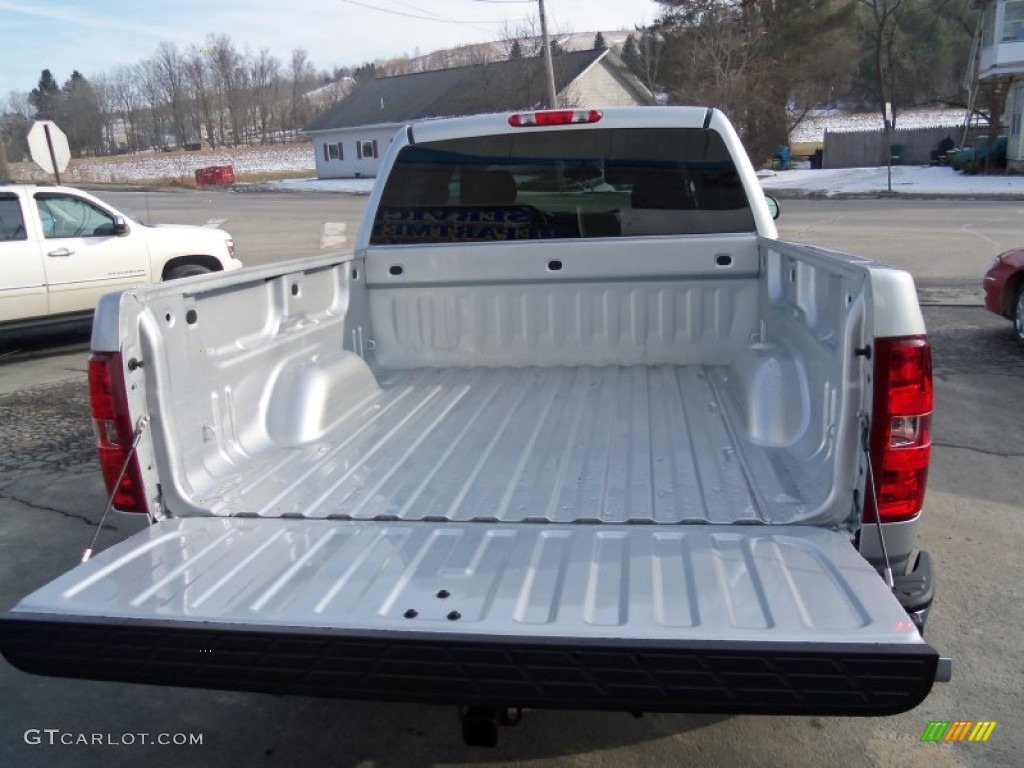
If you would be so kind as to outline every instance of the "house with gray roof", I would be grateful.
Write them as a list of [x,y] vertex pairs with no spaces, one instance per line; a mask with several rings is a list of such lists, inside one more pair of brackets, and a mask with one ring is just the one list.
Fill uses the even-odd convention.
[[[312,138],[318,178],[374,177],[377,173],[384,151],[397,130],[402,126],[416,120],[538,108],[546,101],[545,69],[542,57],[531,57],[373,79],[363,84],[337,105],[308,125],[303,131]],[[600,107],[654,104],[654,97],[610,50],[569,51],[556,56],[553,62],[557,99],[560,106]]]

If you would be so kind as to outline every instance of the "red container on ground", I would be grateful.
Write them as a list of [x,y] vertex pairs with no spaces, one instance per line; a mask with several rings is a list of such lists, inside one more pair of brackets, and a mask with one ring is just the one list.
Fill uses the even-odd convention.
[[233,166],[228,165],[226,166],[212,166],[195,170],[195,177],[197,185],[203,186],[212,185],[225,185],[234,184],[235,180]]

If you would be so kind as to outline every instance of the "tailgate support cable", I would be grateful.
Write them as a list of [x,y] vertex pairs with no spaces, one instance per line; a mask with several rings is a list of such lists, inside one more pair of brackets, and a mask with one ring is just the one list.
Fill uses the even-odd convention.
[[866,461],[871,492],[874,503],[874,517],[884,564],[883,575],[886,583],[891,589],[895,587],[895,582],[892,569],[888,555],[883,532],[883,526],[880,519],[876,481],[869,448],[869,437],[870,433],[869,420],[862,415],[862,446]]
[[131,445],[111,492],[89,546],[83,553],[81,561],[83,563],[89,560],[93,554],[95,546],[107,516],[112,508],[115,495],[134,455],[142,436],[143,430],[148,424],[149,416],[141,416],[134,431]]
[[893,573],[888,555],[883,533],[883,528],[878,511],[878,499],[873,468],[869,455],[867,461],[869,479],[872,489],[872,494],[875,504],[875,522],[877,530],[884,563],[884,569],[883,574],[887,585],[891,588],[895,588],[895,583]]

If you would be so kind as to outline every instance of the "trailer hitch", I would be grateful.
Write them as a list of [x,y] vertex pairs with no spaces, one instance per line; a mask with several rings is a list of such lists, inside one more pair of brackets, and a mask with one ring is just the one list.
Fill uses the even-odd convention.
[[494,748],[498,743],[498,727],[503,726],[518,726],[522,720],[523,712],[521,708],[496,708],[477,706],[459,707],[459,716],[461,721],[463,741],[468,746]]

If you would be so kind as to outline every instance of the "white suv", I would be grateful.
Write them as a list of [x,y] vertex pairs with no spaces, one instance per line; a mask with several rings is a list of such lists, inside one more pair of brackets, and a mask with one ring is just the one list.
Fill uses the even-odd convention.
[[80,190],[61,186],[0,185],[0,330],[78,320],[89,317],[101,295],[136,285],[242,267],[241,262],[234,258],[234,243],[229,233],[213,228],[178,225],[149,226],[138,223],[95,197]]

